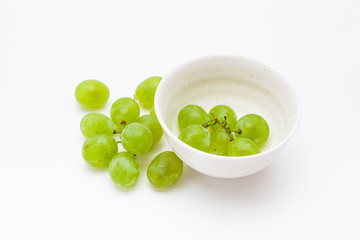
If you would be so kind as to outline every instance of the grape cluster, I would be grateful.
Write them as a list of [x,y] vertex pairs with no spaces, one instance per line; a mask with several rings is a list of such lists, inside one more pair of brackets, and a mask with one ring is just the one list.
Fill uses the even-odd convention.
[[[86,114],[82,119],[80,123],[80,129],[83,135],[87,138],[82,147],[82,153],[83,157],[88,164],[93,167],[108,167],[110,176],[114,183],[125,188],[133,186],[136,183],[140,173],[138,160],[136,156],[148,152],[153,146],[159,142],[163,134],[163,130],[155,114],[154,105],[154,96],[161,77],[150,77],[138,85],[135,92],[135,100],[128,97],[119,98],[112,104],[110,112],[110,118],[103,114],[94,112]],[[172,151],[166,151],[159,154],[152,160],[147,169],[147,175],[151,184],[157,187],[162,188],[171,186],[178,180],[182,173],[183,169],[183,162]],[[79,104],[87,108],[98,108],[105,105],[109,97],[109,90],[105,84],[96,80],[85,80],[77,86],[75,93],[75,97]],[[140,109],[138,101],[142,107],[150,110],[150,114],[140,116]],[[126,151],[118,152],[118,143],[121,143],[123,147]],[[114,140],[120,135],[121,142]]]
[[204,109],[197,105],[187,105],[181,109],[178,115],[178,122],[181,133],[178,138],[187,144],[199,150],[213,154],[225,156],[246,156],[260,153],[260,148],[269,137],[269,127],[264,118],[256,114],[248,114],[237,120],[236,113],[231,107],[224,105],[218,105],[214,107],[207,114]]

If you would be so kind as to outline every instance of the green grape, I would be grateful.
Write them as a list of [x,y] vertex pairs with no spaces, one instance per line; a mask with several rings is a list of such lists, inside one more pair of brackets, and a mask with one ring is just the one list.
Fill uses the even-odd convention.
[[155,76],[146,79],[137,86],[135,93],[135,97],[141,104],[144,108],[149,109],[154,105],[154,98],[156,90],[162,78],[157,76]]
[[94,167],[103,167],[108,166],[108,165],[112,158],[117,152],[118,151],[118,147],[117,143],[113,137],[108,135],[94,135],[86,140],[83,145],[82,152],[83,157],[88,164]]
[[269,135],[269,127],[266,121],[260,116],[256,114],[248,114],[239,119],[237,123],[235,128],[236,130],[240,129],[241,130],[241,134],[236,134],[237,137],[242,137],[247,138],[251,140],[257,144],[259,146],[261,146],[268,139]]
[[109,164],[109,173],[114,183],[122,187],[130,187],[135,184],[138,178],[140,173],[138,161],[134,155],[128,152],[118,152],[112,159]]
[[178,123],[181,131],[187,127],[187,126],[197,124],[202,124],[206,123],[211,120],[210,119],[208,115],[205,111],[204,109],[197,105],[187,105],[181,109],[178,115]]
[[113,135],[115,130],[116,133],[116,128],[115,124],[111,121],[112,120],[103,114],[99,113],[87,113],[82,119],[80,123],[80,128],[83,135],[88,138],[94,135],[98,134]]
[[104,106],[108,99],[109,98],[110,92],[107,86],[103,83],[99,81],[95,80],[85,80],[78,85],[75,90],[75,97],[78,103],[84,107],[89,108],[99,108],[103,106]]
[[149,165],[147,169],[147,176],[151,184],[155,186],[155,187],[164,188],[168,187],[174,184],[180,177],[182,173],[183,169],[183,163],[181,159],[173,152],[169,151],[166,151],[161,153],[154,158]]
[[224,105],[217,105],[210,110],[209,113],[210,118],[216,118],[222,125],[225,124],[225,116],[226,118],[226,127],[230,128],[231,129],[235,127],[236,123],[236,115],[233,109],[228,106]]
[[192,147],[193,147],[199,150],[207,152],[210,144],[210,134],[208,130],[201,125],[199,124],[194,124],[196,125],[191,125],[185,128],[181,133],[179,137],[179,139]]
[[150,110],[150,115],[156,116],[154,105]]
[[209,153],[219,155],[226,156],[227,154],[227,147],[230,142],[230,136],[226,131],[224,128],[218,128],[210,133],[210,140]]
[[151,130],[153,138],[153,146],[160,141],[161,138],[163,134],[163,130],[158,120],[155,116],[151,115],[144,115],[142,116],[135,121],[146,126]]
[[117,127],[119,132],[121,132],[126,125],[135,121],[140,115],[140,108],[136,101],[133,99],[128,97],[124,97],[119,99],[114,102],[111,108],[110,113],[111,118]]
[[252,141],[246,138],[236,138],[235,140],[231,141],[228,145],[228,155],[231,156],[246,156],[255,154],[260,153],[260,150],[256,144]]
[[131,153],[136,154],[136,155],[144,153],[150,150],[151,147],[153,142],[153,138],[151,130],[146,126],[140,123],[135,123],[130,124],[125,127],[122,133],[121,138],[121,142],[124,149]]
[[214,132],[214,131],[221,130],[225,130],[224,127],[223,127],[217,123],[215,125],[211,125],[206,128],[209,130],[210,134]]

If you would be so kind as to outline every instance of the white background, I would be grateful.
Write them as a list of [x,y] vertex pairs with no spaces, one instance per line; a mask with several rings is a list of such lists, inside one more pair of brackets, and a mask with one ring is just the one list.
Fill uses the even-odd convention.
[[[360,209],[360,91],[360,5],[359,1],[221,1],[180,1],[64,0],[60,1],[38,0],[0,0],[0,239],[359,239]],[[166,191],[159,191],[151,187],[146,178],[146,165],[162,149],[169,149],[164,138],[156,149],[140,157],[141,173],[137,186],[127,191],[115,187],[106,170],[92,170],[81,157],[81,149],[84,139],[79,130],[79,122],[86,112],[74,100],[74,89],[81,80],[92,78],[105,82],[111,90],[110,102],[100,111],[108,114],[112,102],[122,96],[132,96],[138,83],[152,75],[164,76],[176,66],[191,59],[212,54],[229,54],[246,56],[263,62],[276,70],[292,82],[301,97],[303,109],[302,120],[297,132],[285,148],[280,158],[269,167],[254,175],[234,180],[218,179],[206,176],[185,167],[183,176],[174,187]]]

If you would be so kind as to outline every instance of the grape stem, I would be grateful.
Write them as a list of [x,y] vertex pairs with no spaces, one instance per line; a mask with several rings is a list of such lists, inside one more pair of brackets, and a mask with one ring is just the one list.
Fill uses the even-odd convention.
[[234,134],[229,134],[230,138],[230,142],[231,142],[235,139],[233,135]]
[[210,126],[215,126],[213,125],[218,124],[224,128],[229,135],[230,137],[230,141],[233,141],[234,139],[234,134],[232,133],[242,134],[242,130],[240,128],[238,129],[230,129],[227,125],[227,118],[228,117],[224,116],[224,121],[221,122],[212,114],[213,117],[214,118],[209,121],[201,125],[205,128],[206,128]]
[[242,130],[240,128],[238,129],[230,129],[230,131],[238,134],[242,134]]
[[205,128],[207,128],[207,127],[215,125],[217,122],[218,124],[218,122],[216,118],[212,119],[209,121],[201,125]]

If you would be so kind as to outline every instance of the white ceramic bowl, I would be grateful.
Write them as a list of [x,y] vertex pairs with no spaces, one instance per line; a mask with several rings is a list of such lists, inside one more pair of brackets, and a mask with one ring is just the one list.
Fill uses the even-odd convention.
[[[190,61],[182,65],[163,78],[157,89],[155,99],[155,108],[158,119],[163,129],[166,140],[176,154],[188,165],[199,172],[211,176],[225,178],[236,178],[252,174],[259,171],[267,166],[276,159],[279,152],[296,130],[300,117],[300,110],[299,101],[292,87],[278,74],[263,64],[247,58],[235,56],[211,56]],[[219,156],[203,152],[193,148],[178,139],[180,133],[177,120],[178,112],[187,104],[196,104],[204,108],[207,112],[213,107],[220,104],[228,105],[234,109],[238,118],[246,114],[253,113],[261,115],[269,123],[270,133],[268,140],[261,148],[261,153],[252,156],[236,157]]]

